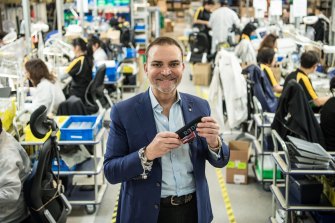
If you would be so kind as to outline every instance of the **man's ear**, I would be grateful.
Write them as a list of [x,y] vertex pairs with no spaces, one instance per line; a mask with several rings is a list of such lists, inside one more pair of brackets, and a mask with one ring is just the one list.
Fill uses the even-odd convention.
[[144,71],[146,75],[147,73],[147,63],[145,63],[144,66]]

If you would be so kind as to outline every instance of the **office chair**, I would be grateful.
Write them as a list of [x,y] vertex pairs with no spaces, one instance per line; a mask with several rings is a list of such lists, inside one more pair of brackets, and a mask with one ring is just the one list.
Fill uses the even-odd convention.
[[59,149],[57,143],[56,131],[58,131],[58,127],[56,123],[53,119],[50,119],[46,116],[47,112],[47,108],[43,105],[42,105],[31,114],[30,122],[31,130],[34,136],[40,139],[43,138],[50,129],[52,130],[50,137],[45,141],[42,147],[39,151],[38,159],[35,162],[31,173],[25,182],[23,188],[25,200],[29,209],[34,222],[47,223],[65,223],[68,215],[72,208],[67,199],[63,194],[62,189],[62,185],[59,179],[59,165],[58,166],[58,173],[56,177],[52,171],[52,162],[56,159],[59,164]]
[[103,109],[103,106],[101,101],[105,99],[108,103],[110,107],[114,104],[113,103],[108,94],[107,90],[105,90],[104,82],[106,70],[106,66],[107,65],[103,64],[102,65],[98,67],[96,74],[94,78],[89,84],[86,90],[85,95],[85,100],[84,104],[90,106],[88,107],[93,109],[92,110],[96,109],[96,111],[94,112],[89,112],[91,113],[95,113]]
[[186,61],[191,62],[197,62],[206,63],[207,61],[207,51],[209,46],[209,42],[208,38],[206,34],[202,32],[192,32],[189,36],[190,52],[188,53]]

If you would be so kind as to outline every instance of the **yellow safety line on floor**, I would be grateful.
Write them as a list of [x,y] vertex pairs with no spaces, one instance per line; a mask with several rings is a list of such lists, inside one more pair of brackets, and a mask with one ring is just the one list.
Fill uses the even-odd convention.
[[[220,186],[222,194],[223,199],[225,204],[229,223],[236,223],[236,221],[231,204],[230,200],[225,183],[223,178],[222,169],[220,169],[216,168],[216,172]],[[208,98],[208,92],[204,91],[200,86],[196,86],[196,94],[200,97],[207,100]]]
[[231,204],[227,190],[225,183],[223,178],[222,169],[216,168],[216,175],[217,175],[221,190],[222,196],[223,197],[226,208],[228,218],[229,222],[230,223],[236,223],[236,221]]
[[208,99],[208,93],[203,90],[201,86],[195,86],[196,88],[196,92],[197,96],[198,96],[206,100]]
[[118,205],[119,197],[120,189],[117,195],[114,208],[112,216],[112,220],[111,223],[116,223],[117,213]]

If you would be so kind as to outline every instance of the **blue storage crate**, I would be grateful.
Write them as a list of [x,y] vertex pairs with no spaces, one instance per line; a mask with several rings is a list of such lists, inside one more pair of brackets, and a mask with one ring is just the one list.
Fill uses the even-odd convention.
[[146,42],[146,38],[136,38],[135,36],[135,43],[145,43]]
[[79,116],[69,116],[68,120],[66,121],[60,129],[61,135],[61,140],[68,141],[85,141],[94,140],[95,136],[102,127],[102,120],[101,116],[81,116],[77,115]]
[[137,31],[142,31],[143,29],[143,32],[146,28],[144,24],[138,24],[134,26],[134,30]]
[[127,59],[136,58],[136,49],[132,48],[124,48],[124,52],[126,60]]
[[[61,158],[59,162],[60,164],[60,171],[72,171],[76,170],[76,165],[75,165],[71,168],[68,167],[64,161]],[[54,159],[52,163],[52,171],[58,171],[58,166],[57,159]]]
[[105,61],[106,69],[106,76],[109,82],[110,81],[114,81],[118,80],[119,76],[119,74],[117,72],[117,65],[116,61],[112,60],[110,61]]

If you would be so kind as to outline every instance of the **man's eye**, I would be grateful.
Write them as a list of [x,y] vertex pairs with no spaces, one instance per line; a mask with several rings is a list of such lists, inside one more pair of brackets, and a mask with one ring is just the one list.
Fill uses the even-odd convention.
[[181,64],[178,62],[174,62],[176,63],[172,63],[171,62],[170,67],[175,68],[179,66]]
[[161,67],[163,65],[155,63],[153,64],[151,64],[151,66],[156,67]]

